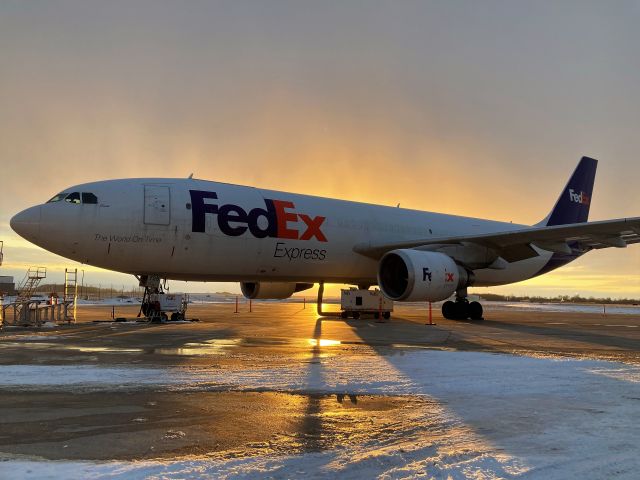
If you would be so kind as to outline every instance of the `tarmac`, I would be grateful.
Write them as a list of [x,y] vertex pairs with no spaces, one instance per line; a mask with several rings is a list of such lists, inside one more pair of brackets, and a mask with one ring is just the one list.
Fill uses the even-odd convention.
[[[308,388],[264,387],[246,372],[287,372],[293,364],[309,368],[330,361],[345,368],[366,368],[367,360],[425,350],[485,352],[536,358],[605,360],[635,366],[640,365],[640,319],[638,315],[521,309],[485,306],[485,321],[446,321],[434,305],[431,326],[427,305],[397,305],[391,320],[319,318],[312,303],[253,302],[252,312],[244,301],[237,314],[233,303],[189,305],[188,316],[199,321],[159,324],[135,323],[138,306],[116,306],[115,317],[126,317],[129,322],[110,322],[111,306],[79,306],[77,323],[48,329],[5,329],[0,332],[0,372],[8,372],[5,383],[0,382],[0,459],[17,458],[94,461],[190,458],[194,456],[223,459],[321,452],[349,445],[355,446],[396,435],[413,422],[411,412],[417,409],[434,419],[443,408],[438,402],[420,395],[362,393],[357,388],[344,390]],[[177,371],[182,375],[199,375],[192,385],[188,379],[177,384],[152,381],[148,386],[118,377],[123,367],[152,372],[156,376]],[[89,376],[87,381],[63,383],[74,374],[82,376],[85,368],[113,369],[115,377],[104,381]],[[451,434],[452,430],[435,421],[427,427],[432,443]],[[220,378],[244,374],[245,383],[222,385]],[[60,374],[49,382],[42,378],[42,371]]]

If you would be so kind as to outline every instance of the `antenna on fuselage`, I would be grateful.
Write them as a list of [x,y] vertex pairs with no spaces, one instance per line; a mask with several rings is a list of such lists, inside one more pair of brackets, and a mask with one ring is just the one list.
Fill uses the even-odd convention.
[[193,173],[191,173],[188,177],[188,179],[192,179],[193,177]]

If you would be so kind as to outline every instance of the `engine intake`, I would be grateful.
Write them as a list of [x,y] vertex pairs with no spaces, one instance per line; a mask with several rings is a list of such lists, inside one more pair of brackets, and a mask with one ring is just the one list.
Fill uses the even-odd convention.
[[398,249],[386,253],[380,261],[378,271],[378,284],[384,295],[395,301],[440,301],[449,298],[457,289],[470,285],[472,281],[472,274],[456,264],[452,258],[442,253],[407,249]]
[[312,283],[269,282],[241,282],[240,284],[243,295],[249,299],[285,299],[290,297],[294,293],[312,288],[314,284]]

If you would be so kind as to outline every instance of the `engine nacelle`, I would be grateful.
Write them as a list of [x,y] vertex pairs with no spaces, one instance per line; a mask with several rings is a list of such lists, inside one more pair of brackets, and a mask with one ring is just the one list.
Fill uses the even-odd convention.
[[464,287],[470,284],[470,275],[465,269],[458,266],[452,258],[442,253],[409,249],[398,249],[386,253],[380,260],[378,271],[378,284],[384,295],[395,301],[429,301],[433,302],[447,299],[459,288]]
[[312,288],[314,284],[310,283],[271,282],[241,282],[240,284],[243,295],[249,299],[285,299],[290,297],[294,293]]

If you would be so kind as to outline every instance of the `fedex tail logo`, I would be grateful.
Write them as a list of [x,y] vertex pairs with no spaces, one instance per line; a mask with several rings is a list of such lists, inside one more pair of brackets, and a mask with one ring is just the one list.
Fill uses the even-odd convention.
[[[229,204],[219,205],[215,203],[205,203],[205,199],[218,199],[217,193],[208,191],[190,190],[192,209],[192,232],[205,232],[206,214],[217,215],[217,222],[221,232],[229,236],[241,236],[248,230],[255,238],[263,238],[270,237],[287,239],[310,240],[314,238],[322,242],[327,242],[327,239],[320,228],[327,217],[321,216],[312,217],[308,215],[295,212],[295,206],[293,202],[277,200],[265,199],[265,208],[254,208],[248,212],[238,205]],[[304,227],[300,230],[296,227]]]
[[588,195],[584,192],[576,193],[573,189],[569,189],[569,191],[570,201],[584,205],[589,205],[590,201],[590,199]]

